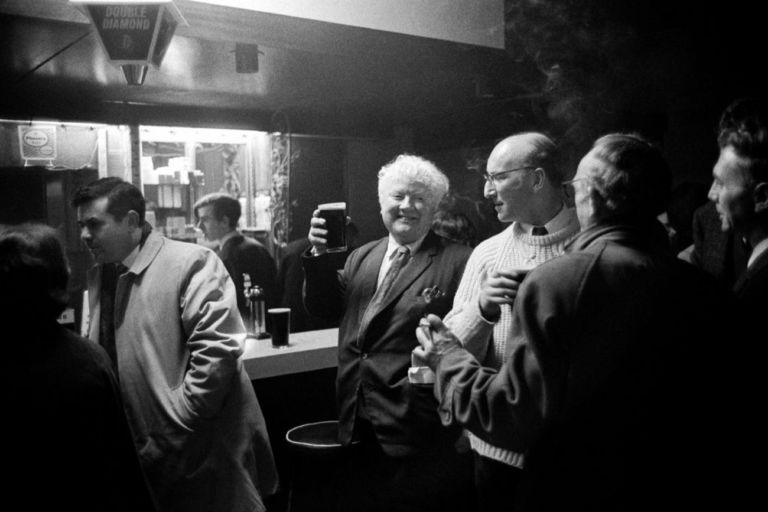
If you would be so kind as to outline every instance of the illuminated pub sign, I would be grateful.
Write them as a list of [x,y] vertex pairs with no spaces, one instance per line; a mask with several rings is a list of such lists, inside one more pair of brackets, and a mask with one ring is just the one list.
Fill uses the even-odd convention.
[[134,85],[141,85],[144,81],[149,63],[159,69],[176,27],[180,23],[187,24],[171,0],[155,0],[154,2],[125,0],[121,1],[109,0],[70,0],[81,8],[90,18],[99,35],[99,39],[112,64],[121,66],[128,83]]

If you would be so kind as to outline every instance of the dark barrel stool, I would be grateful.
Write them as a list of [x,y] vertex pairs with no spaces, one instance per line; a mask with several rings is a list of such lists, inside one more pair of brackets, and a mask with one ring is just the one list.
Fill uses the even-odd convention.
[[320,511],[335,510],[339,484],[338,477],[342,456],[343,447],[338,441],[338,420],[309,423],[297,426],[287,431],[286,438],[292,458],[292,475],[288,498],[287,512]]

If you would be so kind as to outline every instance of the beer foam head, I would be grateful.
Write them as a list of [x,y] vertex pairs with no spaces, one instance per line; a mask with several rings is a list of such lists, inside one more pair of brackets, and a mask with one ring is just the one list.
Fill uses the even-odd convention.
[[332,203],[329,203],[319,204],[318,207],[319,210],[341,210],[346,209],[346,202],[336,202]]

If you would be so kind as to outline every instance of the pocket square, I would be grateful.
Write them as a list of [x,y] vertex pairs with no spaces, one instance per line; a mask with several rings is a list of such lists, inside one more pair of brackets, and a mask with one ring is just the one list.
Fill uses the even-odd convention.
[[437,285],[425,288],[421,293],[422,298],[424,299],[427,304],[434,300],[445,296],[445,293],[439,289]]

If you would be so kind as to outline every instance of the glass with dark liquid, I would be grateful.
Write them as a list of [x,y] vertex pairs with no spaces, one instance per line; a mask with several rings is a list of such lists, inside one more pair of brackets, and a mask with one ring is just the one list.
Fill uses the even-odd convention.
[[327,252],[342,252],[347,250],[346,231],[346,202],[337,202],[335,203],[326,203],[318,205],[319,212],[319,216],[325,220],[325,228],[327,231]]

